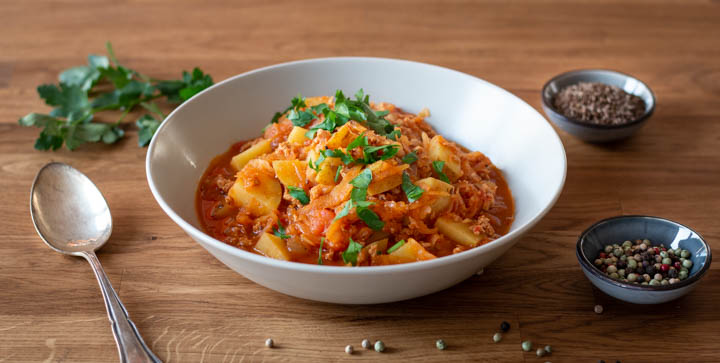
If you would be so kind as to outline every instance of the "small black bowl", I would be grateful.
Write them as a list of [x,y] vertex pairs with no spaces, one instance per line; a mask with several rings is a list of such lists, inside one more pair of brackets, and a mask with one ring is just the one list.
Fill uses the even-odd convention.
[[[604,292],[620,300],[638,304],[660,304],[681,297],[694,289],[701,278],[709,270],[712,258],[709,244],[698,234],[688,227],[673,221],[657,217],[636,215],[638,216],[620,216],[602,220],[592,225],[580,235],[577,243],[576,254],[582,270],[591,283]],[[689,250],[693,265],[689,271],[689,276],[680,282],[668,285],[651,286],[634,284],[612,279],[596,267],[593,262],[599,252],[606,245],[637,239],[649,239],[654,247],[663,244],[668,248]]]
[[[610,70],[593,69],[571,71],[557,75],[543,86],[541,98],[544,111],[549,118],[556,126],[586,142],[598,143],[614,141],[629,137],[642,127],[653,112],[655,107],[655,97],[649,87],[641,81],[629,75]],[[645,103],[645,112],[641,117],[625,124],[615,125],[604,125],[592,124],[569,118],[553,107],[553,100],[558,93],[566,87],[582,82],[597,82],[618,87],[626,92],[640,97]]]

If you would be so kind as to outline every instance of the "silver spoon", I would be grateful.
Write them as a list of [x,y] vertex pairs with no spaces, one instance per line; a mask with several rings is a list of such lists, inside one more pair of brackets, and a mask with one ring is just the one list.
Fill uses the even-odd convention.
[[161,362],[146,345],[113,288],[94,251],[102,247],[110,237],[112,230],[112,220],[108,204],[99,190],[88,177],[69,165],[54,162],[46,165],[39,171],[32,185],[30,206],[31,216],[37,232],[46,244],[55,251],[70,255],[84,257],[91,265],[102,291],[107,312],[111,323],[121,362]]

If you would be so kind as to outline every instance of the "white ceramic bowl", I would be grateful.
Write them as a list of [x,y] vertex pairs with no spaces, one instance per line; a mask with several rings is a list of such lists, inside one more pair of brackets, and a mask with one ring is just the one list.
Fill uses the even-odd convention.
[[[248,72],[228,79],[204,91],[174,110],[163,123],[151,141],[147,155],[146,170],[150,188],[159,205],[186,233],[226,265],[254,282],[285,294],[312,300],[348,304],[385,303],[418,297],[447,288],[469,277],[499,257],[548,212],[562,191],[566,172],[566,159],[561,140],[543,117],[529,105],[510,93],[481,79],[442,67],[401,60],[369,58],[327,58],[285,63]],[[351,95],[361,87],[371,96],[371,100],[390,102],[414,114],[427,107],[432,115],[426,120],[442,135],[470,149],[483,152],[502,170],[513,193],[516,209],[514,222],[508,234],[492,242],[465,252],[428,261],[390,266],[350,268],[304,264],[271,259],[230,246],[207,235],[201,229],[195,208],[195,194],[198,181],[212,158],[228,149],[233,142],[257,137],[276,111],[284,109],[298,92],[306,96],[333,95],[337,88]]]

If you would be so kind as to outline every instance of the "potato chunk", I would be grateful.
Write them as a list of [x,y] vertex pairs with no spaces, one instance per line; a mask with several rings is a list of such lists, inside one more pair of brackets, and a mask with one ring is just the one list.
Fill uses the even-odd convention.
[[463,175],[459,157],[456,153],[458,152],[440,135],[436,135],[431,139],[428,151],[429,158],[435,161],[441,161],[445,162],[443,171],[448,177],[452,181],[456,180]]
[[333,149],[344,148],[367,129],[358,123],[354,121],[350,121],[339,128],[333,133],[331,137],[327,142],[327,147]]
[[237,206],[246,208],[250,213],[256,216],[266,215],[277,209],[282,199],[282,188],[279,182],[275,178],[275,173],[268,161],[259,159],[252,159],[237,175],[237,179],[229,191],[228,194]]
[[243,169],[243,168],[249,161],[269,152],[272,150],[270,140],[264,139],[259,142],[246,150],[234,156],[231,161],[231,164],[234,169],[238,171]]
[[481,242],[481,236],[474,234],[468,225],[462,222],[458,222],[449,217],[444,216],[437,219],[435,225],[439,232],[455,242],[468,247],[474,247]]
[[453,186],[438,179],[431,177],[427,177],[416,182],[417,185],[425,191],[421,197],[420,202],[429,205],[434,215],[437,215],[445,211],[450,205],[450,193],[453,188]]
[[410,262],[433,259],[437,257],[430,253],[429,253],[420,243],[413,239],[409,237],[408,241],[399,248],[391,253],[389,254],[392,256],[396,256],[403,260]]
[[393,162],[384,160],[373,163],[367,167],[372,171],[373,177],[367,191],[369,195],[375,195],[390,190],[402,184],[402,172],[410,166],[406,164],[397,165]]
[[272,166],[278,179],[283,185],[287,186],[304,187],[306,179],[306,175],[307,163],[299,160],[277,160],[272,162]]
[[308,139],[305,135],[308,130],[308,129],[303,128],[298,126],[293,127],[293,128],[288,136],[287,140],[289,143],[301,146]]
[[316,176],[316,181],[321,184],[330,185],[336,184],[335,179],[338,167],[344,163],[338,158],[331,157],[325,159],[320,166],[320,170]]
[[281,238],[277,236],[267,233],[263,233],[258,241],[255,246],[255,249],[259,252],[268,257],[276,259],[289,261],[292,258],[289,252],[285,241]]

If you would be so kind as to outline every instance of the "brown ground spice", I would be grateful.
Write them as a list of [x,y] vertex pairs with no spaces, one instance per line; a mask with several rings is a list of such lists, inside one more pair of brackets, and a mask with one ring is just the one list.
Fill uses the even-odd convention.
[[617,87],[595,82],[583,82],[566,87],[559,92],[553,100],[553,106],[566,117],[591,124],[610,125],[625,124],[642,116],[645,111],[645,102],[639,97],[628,93]]

